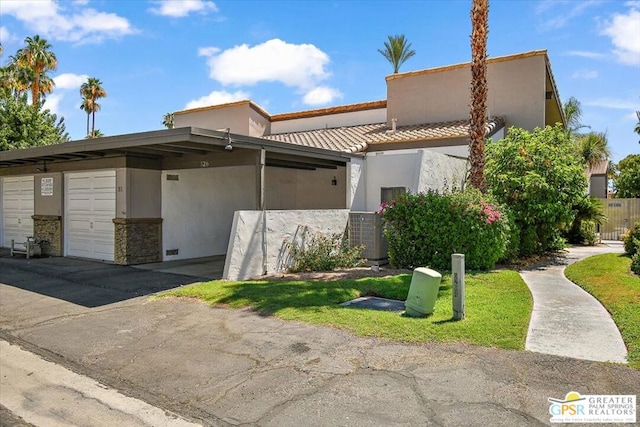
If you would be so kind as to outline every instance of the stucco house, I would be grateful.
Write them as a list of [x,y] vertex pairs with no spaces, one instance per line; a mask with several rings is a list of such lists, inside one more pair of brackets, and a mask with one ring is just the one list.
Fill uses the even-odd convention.
[[[22,241],[30,234],[49,242],[48,253],[60,256],[77,256],[127,264],[133,264],[227,254],[226,277],[242,278],[255,271],[273,271],[280,243],[302,221],[326,229],[344,227],[349,211],[376,211],[383,200],[401,192],[460,187],[466,177],[470,64],[466,63],[386,76],[387,98],[383,100],[276,115],[272,115],[250,100],[175,112],[175,129],[129,134],[0,153],[1,222],[0,243],[7,248],[11,239]],[[530,130],[565,121],[546,50],[488,59],[488,105],[487,136],[499,140],[511,125]]]

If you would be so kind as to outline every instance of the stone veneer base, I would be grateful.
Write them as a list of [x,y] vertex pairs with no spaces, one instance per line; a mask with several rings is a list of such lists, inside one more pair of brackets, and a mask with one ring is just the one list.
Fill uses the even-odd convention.
[[62,217],[55,215],[33,215],[34,238],[47,242],[42,245],[42,254],[52,256],[62,256]]
[[115,243],[114,250],[114,263],[121,265],[128,265],[158,262],[162,261],[162,218],[113,218]]

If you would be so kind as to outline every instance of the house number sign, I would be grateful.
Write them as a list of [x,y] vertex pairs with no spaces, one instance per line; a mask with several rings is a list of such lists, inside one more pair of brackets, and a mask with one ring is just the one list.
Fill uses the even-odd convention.
[[44,196],[52,196],[53,194],[53,178],[51,177],[47,177],[45,178],[41,178],[41,195]]

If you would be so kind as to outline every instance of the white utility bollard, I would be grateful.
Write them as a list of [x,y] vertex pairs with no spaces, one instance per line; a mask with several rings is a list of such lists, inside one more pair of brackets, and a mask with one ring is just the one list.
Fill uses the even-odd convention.
[[452,271],[453,293],[453,320],[462,320],[465,316],[465,254],[452,254]]

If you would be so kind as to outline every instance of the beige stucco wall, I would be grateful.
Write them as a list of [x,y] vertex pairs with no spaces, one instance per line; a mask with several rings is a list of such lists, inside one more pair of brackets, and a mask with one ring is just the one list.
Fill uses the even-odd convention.
[[156,170],[149,170],[126,168],[118,168],[116,171],[116,218],[159,218],[161,214],[160,208],[161,204],[160,187],[160,171]]
[[[274,210],[279,209],[345,209],[347,201],[346,193],[347,183],[345,166],[337,169],[329,169],[303,170],[273,167],[265,167],[265,192],[266,208]],[[331,185],[335,176],[338,185]]]
[[[343,233],[346,229],[349,210],[344,210],[308,210],[266,211],[263,218],[263,211],[237,211],[234,215],[223,275],[223,279],[234,280],[244,280],[261,275],[263,271],[263,249],[266,249],[266,255],[267,273],[274,273],[281,263],[282,257],[287,255],[282,244],[286,241],[292,241],[299,227],[307,226],[312,235],[319,231],[326,234]],[[263,246],[263,236],[266,236],[266,246]]]
[[242,103],[239,105],[231,105],[184,112],[175,114],[174,121],[175,128],[190,126],[216,130],[221,130],[230,128],[231,133],[259,137],[270,131],[270,127],[269,120],[255,110],[247,103]]
[[[421,72],[389,77],[387,83],[387,122],[390,126],[392,117],[398,119],[397,126],[467,119],[469,112],[471,71],[469,65],[458,68]],[[489,63],[487,72],[488,88],[488,113],[492,116],[504,116],[508,127],[515,126],[530,130],[545,126],[545,100],[546,64],[543,54],[515,60]]]
[[[45,173],[34,175],[34,215],[61,216],[63,215],[63,177],[62,173]],[[42,195],[42,178],[53,178],[53,195]]]
[[604,175],[595,175],[590,177],[589,182],[589,195],[593,197],[600,198],[607,198],[607,177]]

